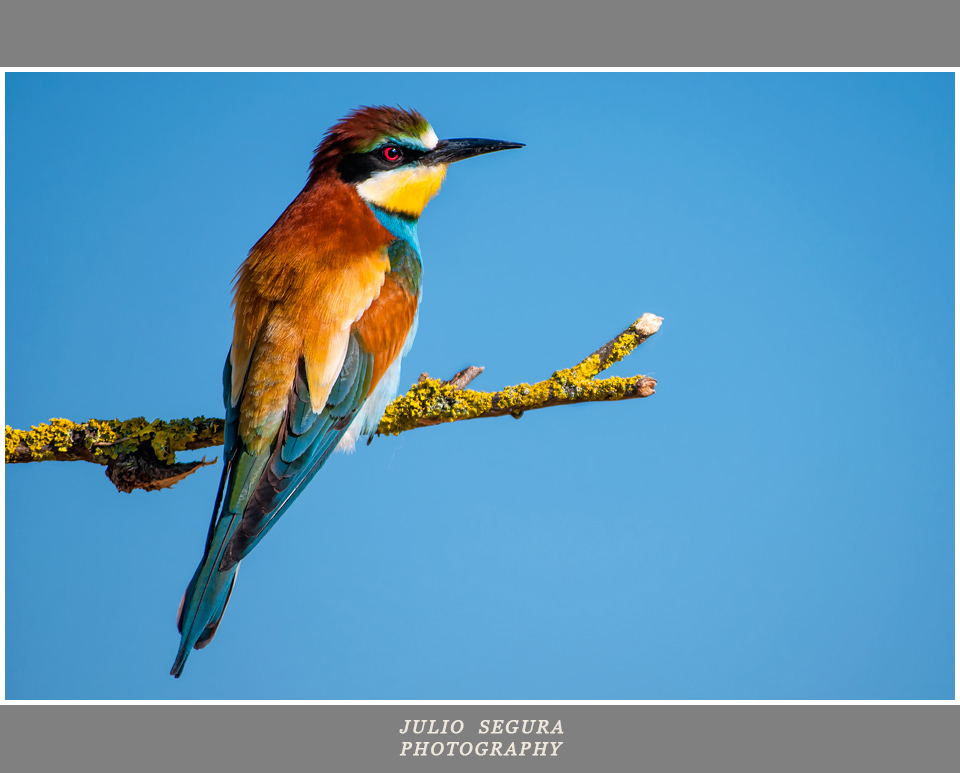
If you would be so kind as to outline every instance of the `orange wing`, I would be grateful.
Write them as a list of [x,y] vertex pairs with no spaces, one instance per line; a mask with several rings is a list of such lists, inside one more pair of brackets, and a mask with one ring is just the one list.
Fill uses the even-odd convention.
[[231,404],[240,403],[239,434],[255,454],[263,450],[277,434],[301,357],[304,361],[313,412],[320,413],[343,366],[351,330],[380,295],[390,266],[386,248],[393,238],[352,190],[328,182],[301,194],[254,247],[238,273],[235,292],[235,331],[231,360],[232,369]]
[[418,303],[417,298],[393,275],[388,274],[379,295],[352,328],[362,348],[374,356],[373,374],[370,391],[374,389],[386,371],[401,353],[415,319]]

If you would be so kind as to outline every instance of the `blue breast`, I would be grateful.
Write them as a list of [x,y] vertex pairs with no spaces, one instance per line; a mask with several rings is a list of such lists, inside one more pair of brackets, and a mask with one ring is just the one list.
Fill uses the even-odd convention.
[[379,222],[396,238],[387,248],[392,270],[413,295],[419,297],[421,289],[422,260],[417,228],[418,220],[404,215],[397,214],[368,203]]

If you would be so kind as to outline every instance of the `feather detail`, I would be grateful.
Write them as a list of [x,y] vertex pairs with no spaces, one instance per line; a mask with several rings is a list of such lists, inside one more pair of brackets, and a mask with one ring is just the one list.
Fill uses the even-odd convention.
[[300,357],[305,359],[313,410],[319,414],[343,364],[350,329],[379,294],[390,263],[387,248],[393,238],[349,185],[327,180],[303,191],[253,248],[237,275],[235,290],[235,324],[232,369],[231,405],[237,405],[244,391],[239,434],[258,454],[266,448],[279,425]]
[[[328,329],[341,330],[354,322],[375,296],[384,273],[389,270],[385,250],[393,239],[352,187],[337,180],[324,179],[303,190],[253,248],[236,275],[234,299],[235,319],[232,368],[234,375],[231,396],[233,405],[237,403],[257,337],[266,319],[275,315],[295,322],[301,330],[312,329],[311,325],[318,324]],[[358,288],[365,289],[360,298],[353,295]]]
[[429,137],[436,145],[436,137],[426,119],[418,111],[391,107],[380,106],[358,108],[329,130],[316,150],[311,166],[308,185],[332,173],[345,154],[367,151],[378,138],[398,134]]
[[398,356],[403,348],[417,312],[418,298],[408,291],[392,272],[387,276],[380,294],[376,300],[353,326],[353,330],[365,351],[370,352],[374,358],[372,385],[376,386],[386,371]]

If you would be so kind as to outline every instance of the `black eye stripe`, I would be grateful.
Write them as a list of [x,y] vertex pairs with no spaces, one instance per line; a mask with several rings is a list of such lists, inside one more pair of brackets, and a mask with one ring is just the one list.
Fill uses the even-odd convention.
[[[403,146],[393,143],[389,143],[377,147],[366,153],[349,154],[342,159],[338,165],[337,170],[342,180],[347,183],[354,184],[366,180],[376,172],[398,168],[400,166],[413,163],[426,154],[425,150]],[[383,152],[387,147],[393,147],[400,151],[399,160],[391,162],[384,157]]]
[[[371,155],[380,157],[387,165],[400,161],[408,163],[417,160],[427,152],[422,149],[391,143],[379,147],[370,152]],[[384,151],[391,147],[400,153],[399,158],[395,161],[391,162],[385,157]]]

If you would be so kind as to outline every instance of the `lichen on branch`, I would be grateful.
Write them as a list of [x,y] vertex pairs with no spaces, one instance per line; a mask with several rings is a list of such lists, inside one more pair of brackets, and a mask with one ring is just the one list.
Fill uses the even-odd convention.
[[[484,370],[473,365],[445,382],[422,374],[418,382],[389,405],[377,430],[377,435],[396,435],[412,429],[463,420],[510,415],[519,419],[526,411],[567,404],[640,398],[655,394],[656,380],[646,376],[595,378],[601,373],[627,356],[658,331],[663,318],[648,313],[572,368],[559,370],[543,381],[513,385],[492,393],[470,390],[465,387]],[[223,445],[224,423],[222,419],[201,417],[190,419],[148,421],[143,418],[124,420],[92,420],[80,423],[58,418],[23,431],[6,426],[6,460],[7,464],[46,461],[87,461],[107,466],[107,475],[122,492],[138,488],[153,490],[169,487],[211,461],[175,463],[177,452]]]

